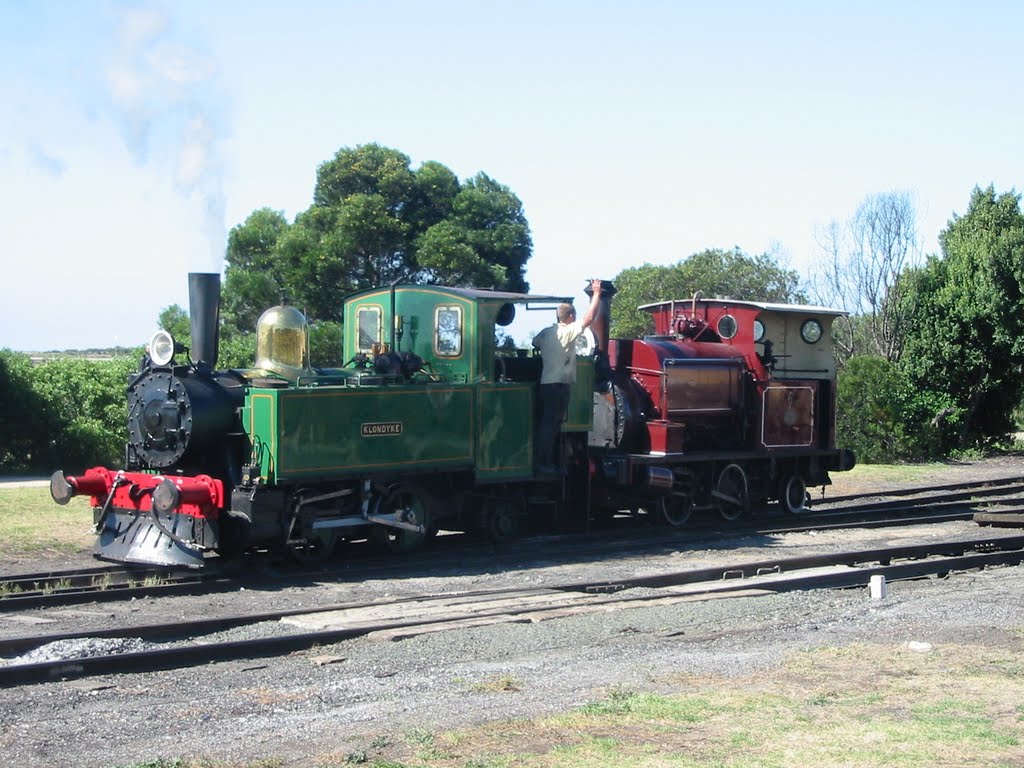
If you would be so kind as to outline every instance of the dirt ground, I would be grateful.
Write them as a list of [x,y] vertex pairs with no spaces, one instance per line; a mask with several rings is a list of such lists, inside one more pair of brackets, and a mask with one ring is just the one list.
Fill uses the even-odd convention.
[[[585,764],[573,750],[618,743],[604,764],[661,765],[656,738],[668,739],[683,765],[1024,765],[1024,724],[1019,703],[1024,693],[1024,569],[1015,567],[891,585],[886,600],[870,600],[866,590],[822,590],[690,603],[517,625],[482,627],[391,642],[363,638],[280,658],[226,663],[165,672],[58,682],[0,690],[0,747],[5,765],[98,768],[131,765],[160,757],[212,759],[238,765],[264,759],[289,768],[318,768],[384,760],[429,766]],[[729,560],[801,554],[978,533],[972,523],[960,522],[926,528],[803,533],[732,539],[652,557],[582,563],[524,563],[457,574],[417,574],[403,582],[323,582],[296,589],[75,608],[52,620],[56,628],[97,610],[115,618],[178,615],[184,618],[243,610],[257,603],[270,609],[392,594],[482,589],[594,576],[638,575]],[[1012,457],[839,475],[827,496],[869,492],[904,484],[953,483],[1023,475],[1024,459]],[[645,696],[683,696],[685,706],[673,722],[663,709],[644,710]],[[0,613],[0,629],[9,635],[28,631],[28,621]],[[508,761],[523,752],[539,752],[537,760]]]

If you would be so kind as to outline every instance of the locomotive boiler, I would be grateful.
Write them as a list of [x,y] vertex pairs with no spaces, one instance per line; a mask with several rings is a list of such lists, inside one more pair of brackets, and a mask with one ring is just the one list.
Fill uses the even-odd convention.
[[306,318],[292,306],[271,307],[259,320],[255,369],[217,370],[219,275],[190,275],[191,350],[161,331],[153,337],[139,371],[127,384],[128,434],[123,468],[95,467],[75,477],[55,472],[50,492],[59,504],[77,495],[91,496],[99,557],[124,562],[201,567],[216,553],[228,557],[256,549],[282,550],[305,562],[328,557],[338,539],[369,539],[391,552],[409,551],[440,529],[478,531],[500,542],[534,521],[585,524],[624,510],[647,513],[658,522],[681,526],[694,510],[711,510],[731,520],[760,503],[778,499],[789,512],[803,509],[807,486],[826,484],[829,472],[852,468],[853,455],[835,447],[835,365],[829,331],[838,312],[825,308],[690,297],[647,305],[656,333],[640,339],[608,339],[612,285],[605,281],[595,335],[577,357],[577,376],[558,444],[560,475],[539,476],[533,463],[537,392],[543,360],[523,350],[499,348],[495,334],[522,310],[552,309],[568,297],[436,286],[398,285],[355,293],[344,301],[343,368],[321,368],[310,364]]

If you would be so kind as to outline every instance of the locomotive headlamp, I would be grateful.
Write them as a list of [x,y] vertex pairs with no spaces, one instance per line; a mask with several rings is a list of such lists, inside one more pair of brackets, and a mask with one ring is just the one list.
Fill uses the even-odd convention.
[[815,343],[821,339],[822,335],[822,327],[820,321],[813,319],[808,319],[801,324],[800,333],[801,337],[806,343],[811,344]]
[[153,363],[158,366],[164,366],[169,364],[173,358],[175,351],[175,343],[173,338],[169,332],[162,330],[154,334],[149,343],[149,356]]

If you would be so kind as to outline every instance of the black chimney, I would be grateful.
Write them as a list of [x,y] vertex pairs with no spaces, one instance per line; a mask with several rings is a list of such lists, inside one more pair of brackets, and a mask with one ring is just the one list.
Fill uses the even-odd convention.
[[[608,350],[612,298],[617,291],[612,282],[607,280],[602,280],[601,293],[598,309],[591,328],[596,340],[598,348],[607,354]],[[591,298],[594,292],[589,284],[583,290]]]
[[215,273],[189,273],[189,299],[192,342],[190,356],[194,364],[200,367],[215,368],[218,354],[219,334],[220,275]]

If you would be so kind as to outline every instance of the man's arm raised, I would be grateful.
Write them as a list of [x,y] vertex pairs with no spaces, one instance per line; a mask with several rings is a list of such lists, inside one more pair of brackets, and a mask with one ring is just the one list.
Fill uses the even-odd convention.
[[584,329],[588,328],[592,323],[596,317],[599,304],[602,285],[602,279],[592,279],[591,286],[592,292],[591,301],[589,306],[582,318],[581,324]]

